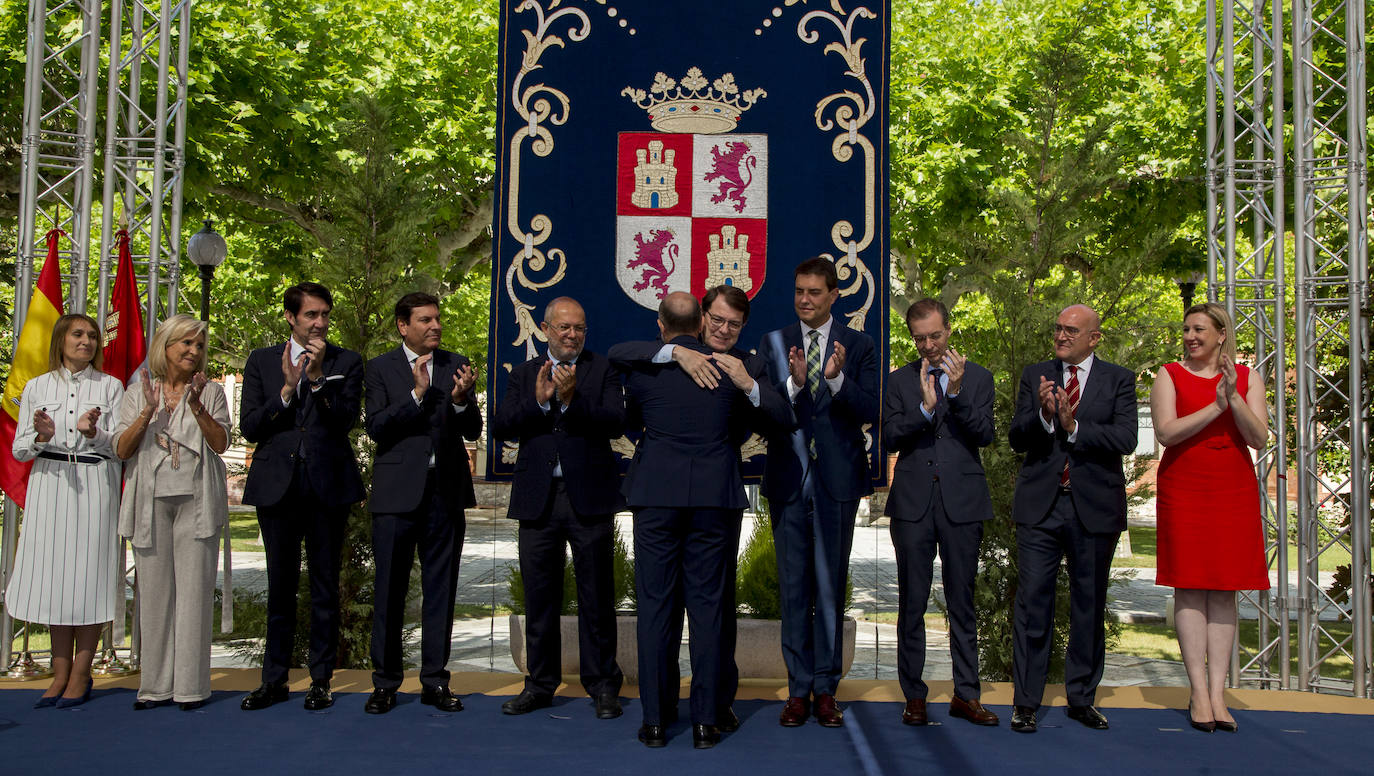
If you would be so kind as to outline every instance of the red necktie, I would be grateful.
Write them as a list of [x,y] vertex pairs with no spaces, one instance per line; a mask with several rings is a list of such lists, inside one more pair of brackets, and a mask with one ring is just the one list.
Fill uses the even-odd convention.
[[[1068,365],[1070,376],[1066,388],[1071,414],[1076,418],[1076,411],[1079,405],[1080,397],[1080,383],[1077,374],[1079,368],[1074,365]],[[1061,487],[1068,487],[1070,479],[1069,460],[1067,456],[1061,475]]]

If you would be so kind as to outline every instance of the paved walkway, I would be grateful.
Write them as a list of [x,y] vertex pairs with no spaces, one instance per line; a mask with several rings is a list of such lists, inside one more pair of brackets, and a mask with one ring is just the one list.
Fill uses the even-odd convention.
[[[896,625],[863,621],[864,613],[895,613],[898,596],[895,561],[886,518],[872,524],[856,527],[851,565],[854,594],[853,614],[860,618],[851,678],[896,680]],[[505,577],[517,563],[516,525],[490,509],[469,510],[457,597],[460,604],[487,606],[508,605],[510,600]],[[451,670],[518,672],[510,656],[507,617],[460,619],[454,626]],[[1114,588],[1113,610],[1119,617],[1135,621],[1163,621],[1170,589],[1154,585],[1154,569],[1128,569],[1128,578]],[[1187,684],[1181,664],[1122,655],[1108,655],[1104,684],[1174,686]],[[266,583],[264,554],[240,551],[234,555],[234,584],[241,589],[262,589]],[[951,679],[951,668],[946,634],[932,631],[928,634],[927,673],[930,679]],[[227,647],[216,643],[212,661],[216,667],[243,667],[247,663],[235,658]],[[627,514],[616,520],[623,539],[632,547],[631,524]],[[933,596],[943,596],[937,561]],[[680,659],[684,672],[690,671],[685,644]],[[748,517],[741,533],[747,538],[754,522]],[[932,599],[931,612],[939,611]]]

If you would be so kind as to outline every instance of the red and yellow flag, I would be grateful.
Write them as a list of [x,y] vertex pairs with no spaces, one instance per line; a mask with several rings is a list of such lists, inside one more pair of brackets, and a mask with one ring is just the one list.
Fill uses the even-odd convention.
[[55,228],[47,233],[48,253],[39,276],[35,291],[30,300],[24,324],[20,331],[3,396],[4,413],[0,413],[0,488],[20,506],[24,505],[31,462],[20,463],[13,458],[12,446],[17,430],[22,389],[29,380],[48,371],[48,358],[52,329],[62,314],[63,304],[58,256],[58,241],[65,233]]
[[116,278],[113,289],[110,306],[105,322],[103,358],[103,370],[126,384],[146,358],[146,346],[139,292],[133,269],[128,232],[122,229],[117,233],[119,256]]

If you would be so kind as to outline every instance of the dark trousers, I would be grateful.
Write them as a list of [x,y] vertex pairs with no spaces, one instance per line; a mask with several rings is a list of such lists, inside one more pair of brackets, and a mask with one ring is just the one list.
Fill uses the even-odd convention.
[[692,674],[690,694],[691,719],[694,724],[715,724],[721,650],[720,645],[729,525],[737,510],[701,508],[639,508],[634,517],[635,563],[638,604],[637,634],[640,693],[644,724],[662,724],[663,713],[677,698],[677,688],[670,684],[678,677],[676,644],[680,641],[681,607],[687,608]]
[[773,504],[773,532],[779,576],[782,616],[782,649],[789,676],[789,694],[798,697],[835,693],[843,669],[843,610],[847,589],[848,568],[858,501],[834,501],[811,473],[805,478],[799,498],[785,504]]
[[899,589],[898,637],[898,681],[907,699],[927,699],[928,687],[922,678],[926,654],[926,637],[924,619],[933,578],[933,563],[937,550],[941,561],[944,594],[950,627],[950,642],[955,694],[966,700],[977,700],[980,696],[974,587],[977,573],[978,553],[983,527],[981,522],[955,523],[949,519],[938,487],[932,487],[929,505],[918,520],[892,519],[890,529],[896,557]]
[[555,480],[540,519],[520,521],[518,536],[520,569],[525,593],[529,676],[526,680],[526,689],[539,695],[552,696],[561,682],[561,644],[560,611],[563,600],[565,545],[571,545],[577,587],[580,676],[583,687],[592,697],[604,692],[618,693],[624,678],[616,660],[617,639],[613,571],[613,541],[614,521],[612,515],[579,516],[571,505],[562,480]]
[[1103,672],[1105,653],[1105,614],[1110,565],[1120,533],[1091,533],[1081,524],[1069,492],[1061,492],[1045,518],[1036,525],[1017,525],[1019,578],[1014,614],[1013,665],[1015,705],[1037,708],[1042,699],[1053,638],[1056,584],[1061,557],[1066,561],[1070,590],[1070,630],[1065,663],[1066,696],[1070,705],[1091,705]]
[[375,600],[371,650],[374,688],[396,690],[402,682],[404,669],[402,635],[411,568],[417,551],[421,567],[421,664],[419,678],[424,686],[447,686],[450,674],[446,668],[450,653],[458,573],[465,527],[465,515],[460,506],[450,509],[439,494],[435,474],[431,469],[419,509],[403,514],[373,513],[373,545],[376,568]]
[[[722,591],[719,671],[717,686],[717,709],[721,711],[731,708],[737,695],[739,676],[738,666],[735,659],[737,636],[737,565],[743,510],[737,510],[732,513],[731,522],[727,527],[727,546],[725,550],[725,580]],[[665,708],[669,706],[676,707],[681,676],[675,670],[668,678],[665,684],[670,694],[664,698]],[[682,606],[678,605],[678,612],[673,619],[676,629],[670,643],[670,652],[676,656],[680,650],[683,617]],[[676,668],[676,663],[672,663],[670,670]]]
[[257,514],[267,560],[268,588],[266,646],[262,675],[263,683],[278,684],[287,682],[295,637],[302,541],[305,547],[310,593],[310,636],[308,667],[312,681],[329,681],[337,662],[339,635],[339,579],[342,543],[345,535],[348,506],[324,505],[299,464],[284,498],[275,505],[258,507]]

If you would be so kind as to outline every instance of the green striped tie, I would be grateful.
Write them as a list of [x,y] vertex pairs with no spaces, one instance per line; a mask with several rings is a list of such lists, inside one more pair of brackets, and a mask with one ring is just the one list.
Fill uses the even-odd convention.
[[806,375],[806,382],[808,391],[813,399],[818,395],[821,372],[821,357],[819,341],[820,332],[814,330],[809,333],[810,341],[806,357],[807,370]]

